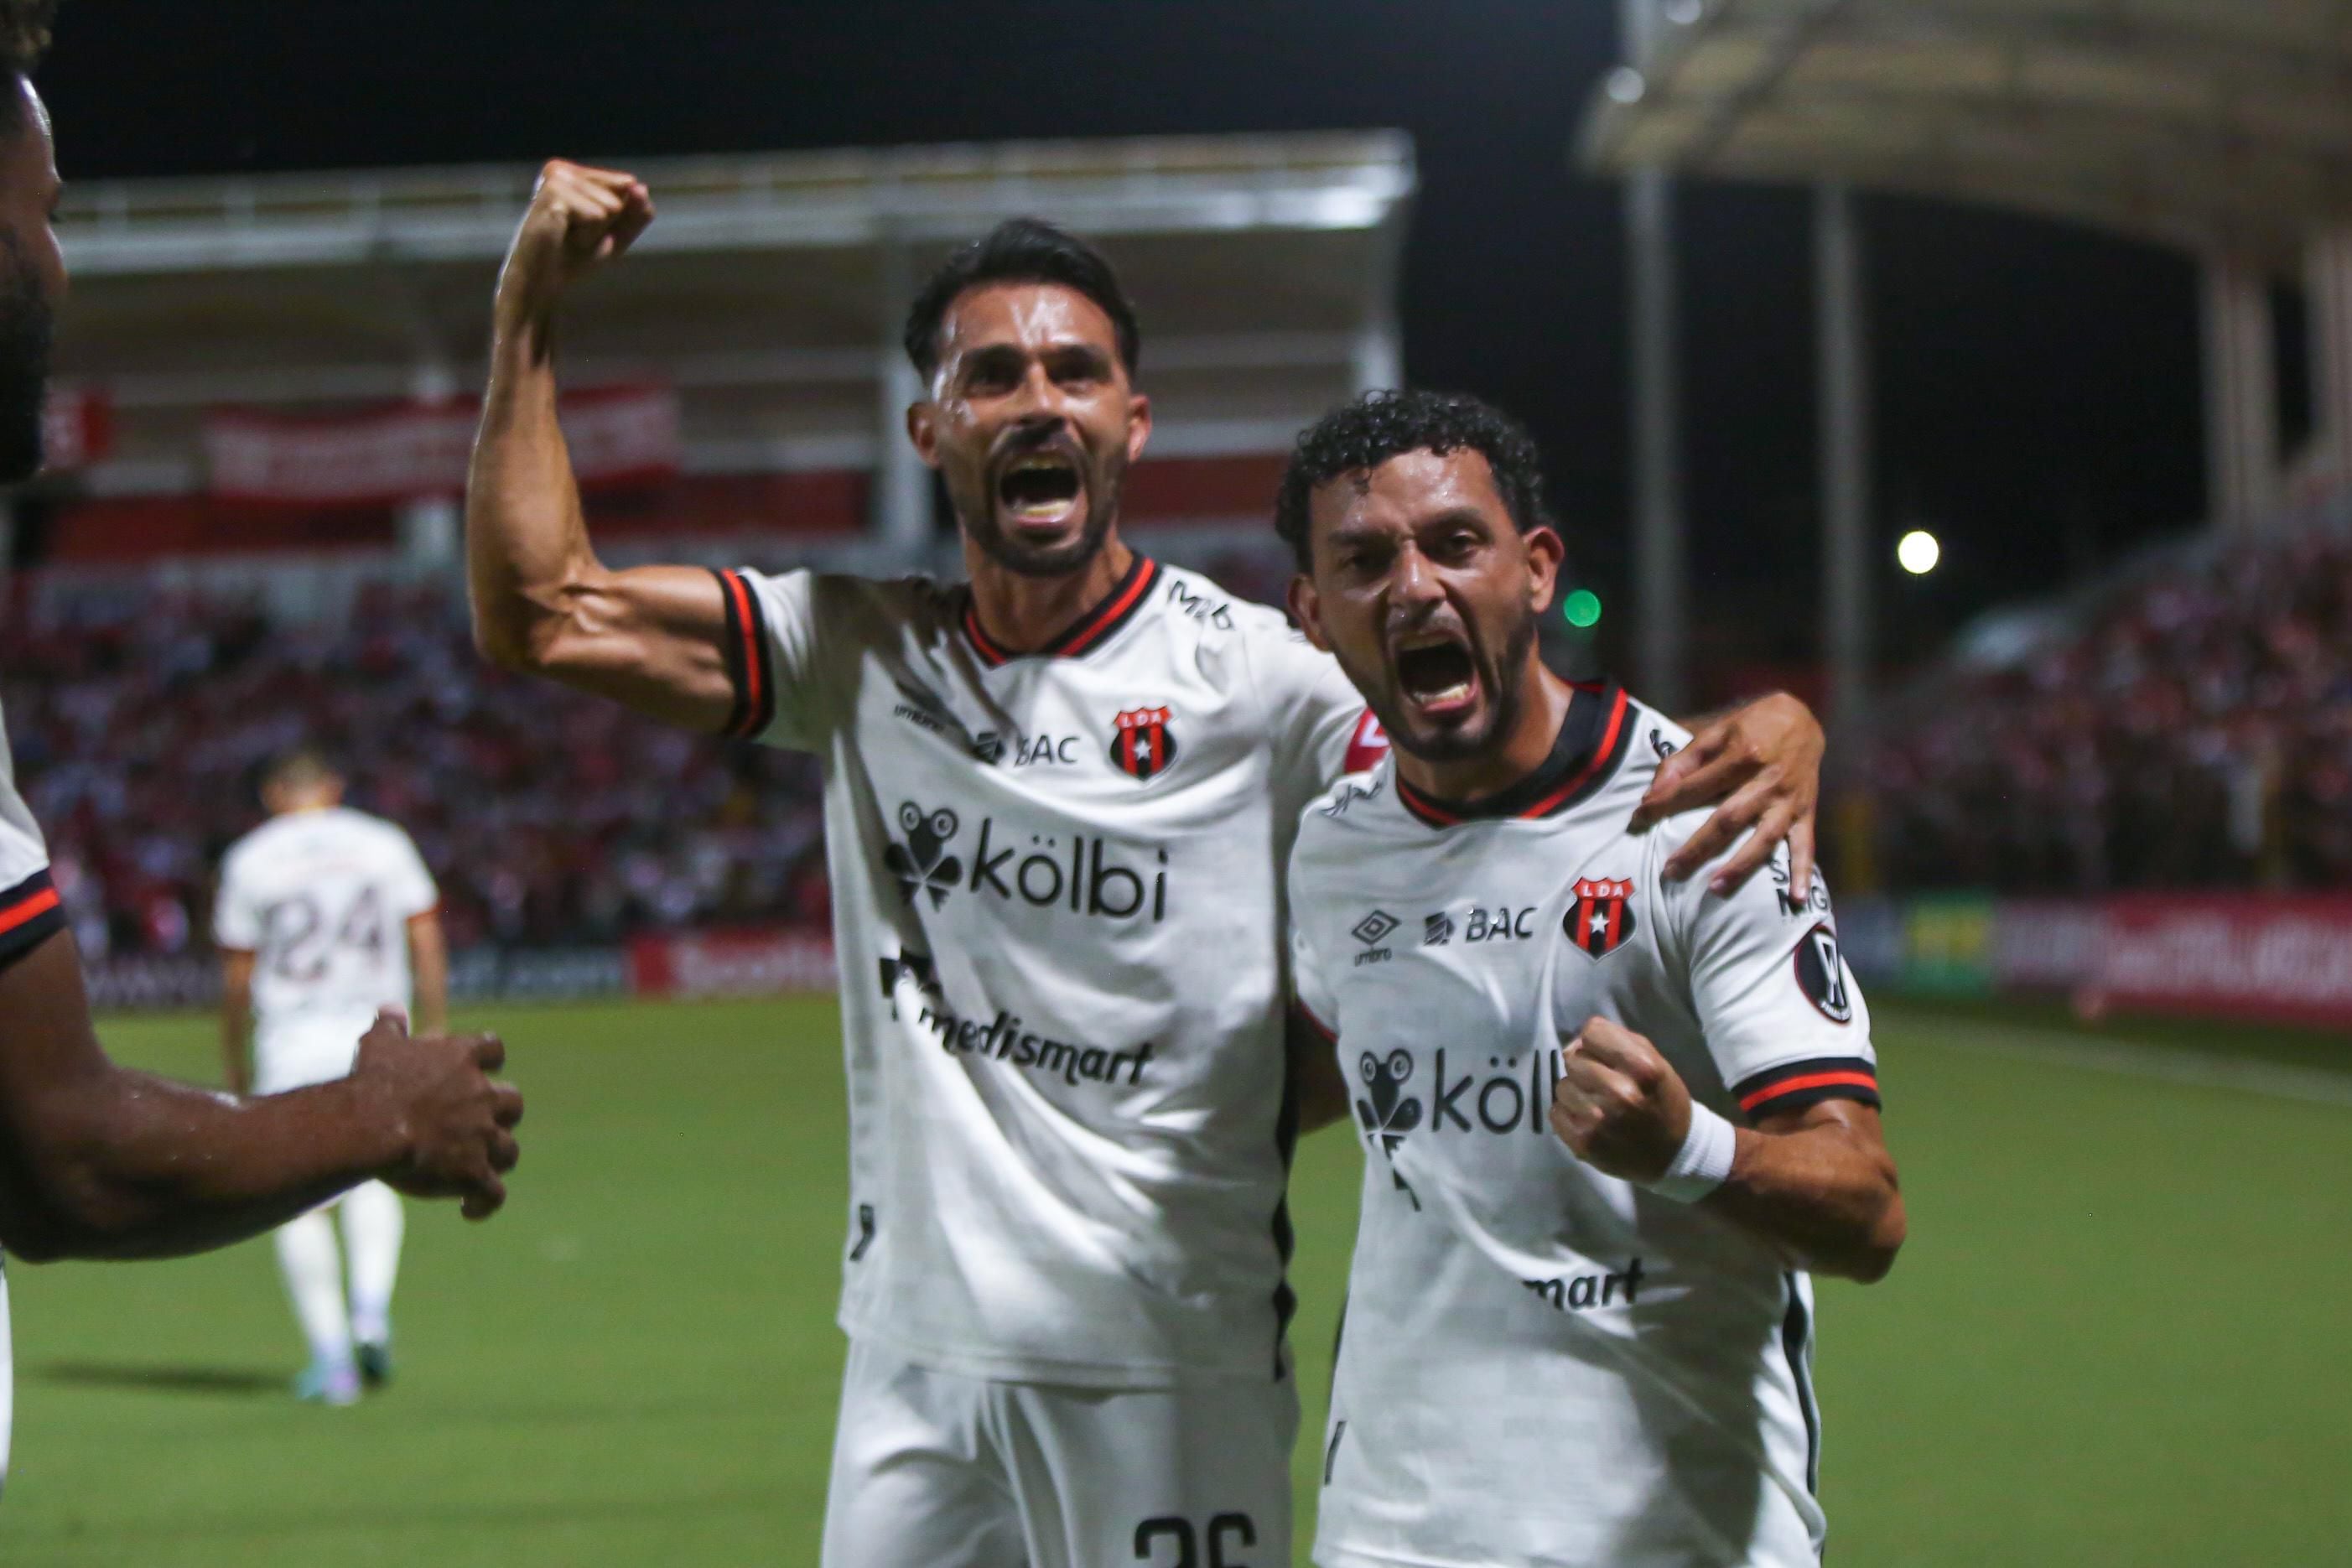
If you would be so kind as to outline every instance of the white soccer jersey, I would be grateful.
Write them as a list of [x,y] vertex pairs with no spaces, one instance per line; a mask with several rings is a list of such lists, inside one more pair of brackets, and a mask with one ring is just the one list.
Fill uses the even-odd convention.
[[[4,723],[0,721],[0,970],[16,962],[66,927],[66,917],[50,878],[46,846],[38,826],[15,788],[12,760]],[[0,1259],[0,1485],[4,1487],[8,1465],[13,1403],[13,1384],[5,1259]],[[11,1048],[7,1021],[0,1018],[0,1051]]]
[[1550,763],[1520,787],[1473,811],[1420,798],[1387,766],[1341,784],[1307,815],[1290,868],[1296,974],[1302,1005],[1336,1043],[1369,1157],[1345,1329],[1335,1381],[1317,1558],[1328,1568],[1472,1563],[1601,1568],[1786,1568],[1816,1562],[1824,1522],[1813,1495],[1819,1424],[1810,1387],[1811,1288],[1766,1245],[1713,1211],[1652,1194],[1583,1165],[1547,1125],[1564,1040],[1597,1014],[1649,1037],[1703,1102],[1729,1116],[1769,1114],[1840,1095],[1877,1102],[1867,1013],[1839,956],[1826,889],[1789,896],[1785,858],[1728,899],[1660,876],[1664,860],[1705,819],[1696,812],[1635,836],[1626,823],[1662,760],[1688,737],[1612,688],[1579,689]]
[[739,700],[730,731],[814,752],[824,763],[827,836],[849,1089],[852,1178],[841,1326],[922,1364],[967,1375],[1112,1387],[1159,1386],[1192,1373],[1274,1376],[1287,1305],[1283,954],[1279,874],[1305,803],[1335,778],[1367,730],[1360,698],[1271,610],[1234,601],[1205,579],[1139,557],[1115,592],[1039,655],[1008,656],[987,640],[964,590],[923,581],[723,573]]
[[437,907],[436,885],[408,835],[389,822],[350,808],[339,807],[275,816],[234,845],[223,861],[214,926],[217,946],[256,953],[252,984],[256,1019],[256,1089],[268,1093],[348,1073],[359,1040],[382,1005],[410,1005],[412,986],[406,921]]

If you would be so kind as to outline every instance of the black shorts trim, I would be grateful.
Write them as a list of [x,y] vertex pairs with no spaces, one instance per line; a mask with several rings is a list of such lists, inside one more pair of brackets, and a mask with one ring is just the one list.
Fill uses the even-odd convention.
[[67,916],[48,870],[45,868],[0,894],[0,969],[12,964],[68,927]]

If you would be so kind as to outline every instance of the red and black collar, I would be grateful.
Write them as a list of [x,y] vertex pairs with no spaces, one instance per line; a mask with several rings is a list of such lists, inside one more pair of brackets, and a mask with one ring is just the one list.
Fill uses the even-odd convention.
[[1102,601],[1044,647],[1024,655],[1002,649],[982,630],[971,595],[967,589],[961,622],[968,638],[985,667],[997,668],[1019,658],[1073,658],[1082,656],[1107,640],[1139,612],[1160,575],[1160,569],[1153,560],[1137,553],[1128,573]]
[[1538,819],[1557,815],[1595,794],[1613,773],[1626,751],[1630,731],[1628,698],[1622,689],[1608,683],[1579,684],[1549,756],[1533,773],[1498,794],[1469,805],[1438,800],[1415,790],[1400,774],[1395,781],[1398,799],[1412,815],[1432,827],[1447,827],[1475,820]]

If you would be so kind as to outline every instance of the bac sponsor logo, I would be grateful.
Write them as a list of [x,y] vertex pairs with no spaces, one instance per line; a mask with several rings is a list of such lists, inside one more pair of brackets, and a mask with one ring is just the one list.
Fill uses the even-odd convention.
[[[1465,944],[1503,941],[1525,941],[1537,935],[1539,906],[1499,906],[1492,908],[1473,906],[1464,918],[1460,929]],[[1425,918],[1425,927],[1443,921],[1449,935],[1454,928],[1450,914],[1442,911]]]
[[1524,1287],[1557,1311],[1574,1312],[1615,1305],[1621,1289],[1624,1305],[1636,1305],[1638,1290],[1645,1276],[1641,1258],[1635,1257],[1622,1271],[1617,1271],[1521,1281]]
[[1081,761],[1083,744],[1081,737],[1075,735],[1063,736],[1009,734],[991,731],[982,732],[974,738],[971,751],[975,759],[990,765],[1008,764],[1017,768],[1047,765],[1073,766]]
[[883,858],[908,903],[919,908],[926,898],[936,910],[956,891],[1114,921],[1146,918],[1158,924],[1166,917],[1168,850],[1152,851],[1157,864],[1139,869],[1119,859],[1117,847],[1101,837],[1024,834],[991,817],[982,819],[968,861],[947,849],[962,826],[952,808],[926,809],[910,801],[898,807],[898,824],[904,840],[887,843]]
[[1614,952],[1634,934],[1635,921],[1632,901],[1635,887],[1630,879],[1579,879],[1563,921],[1563,932],[1579,951],[1598,961]]
[[1798,945],[1794,962],[1798,984],[1809,1001],[1828,1019],[1842,1026],[1850,1023],[1853,1016],[1851,994],[1847,986],[1835,931],[1826,921],[1814,926]]
[[1115,716],[1108,753],[1115,767],[1139,782],[1147,781],[1165,772],[1177,757],[1176,739],[1171,728],[1171,710],[1165,705],[1125,710]]
[[1451,942],[1456,927],[1449,914],[1444,911],[1437,911],[1424,915],[1423,942],[1423,947],[1444,946]]

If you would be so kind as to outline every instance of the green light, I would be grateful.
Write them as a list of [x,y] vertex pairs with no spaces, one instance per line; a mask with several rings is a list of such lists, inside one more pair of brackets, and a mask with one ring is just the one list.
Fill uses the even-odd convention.
[[1602,604],[1597,594],[1586,589],[1579,589],[1568,595],[1563,606],[1564,618],[1570,626],[1581,630],[1588,630],[1599,625],[1602,613]]

